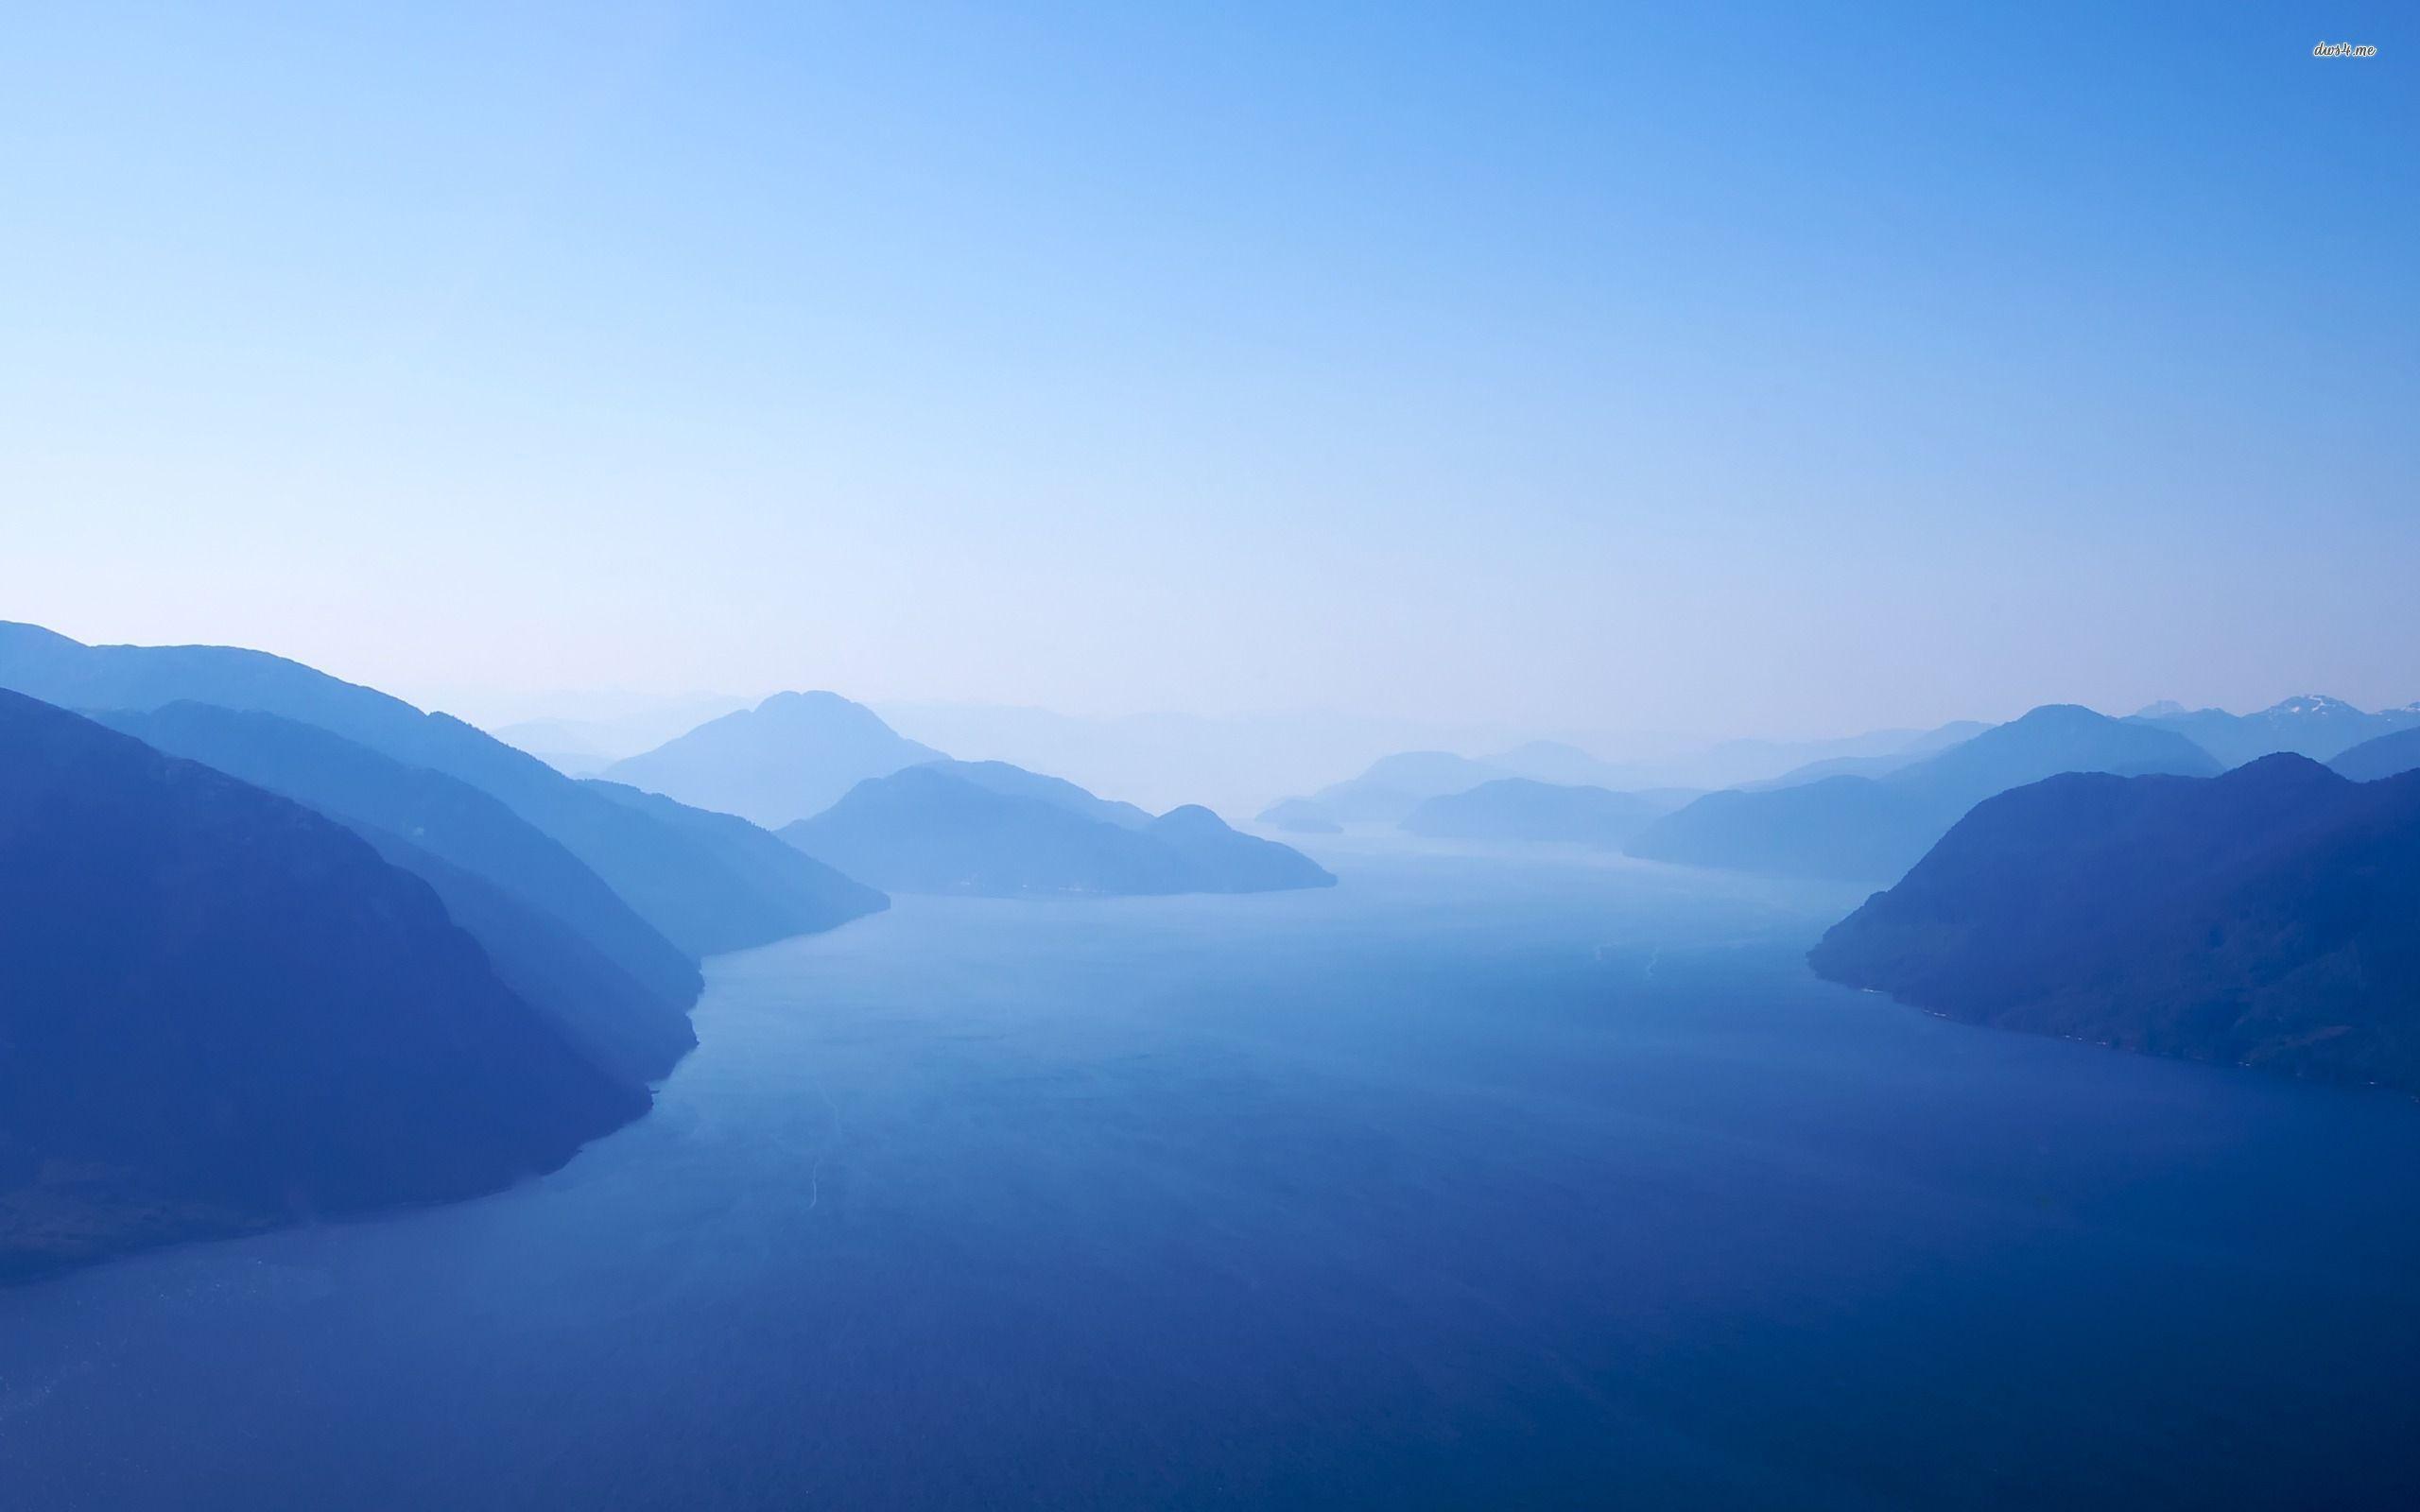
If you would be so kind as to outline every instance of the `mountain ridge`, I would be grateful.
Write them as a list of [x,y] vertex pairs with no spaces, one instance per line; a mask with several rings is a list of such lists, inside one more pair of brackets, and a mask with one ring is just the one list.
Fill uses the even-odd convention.
[[170,755],[191,760],[314,809],[369,839],[389,861],[430,883],[454,917],[484,948],[508,984],[626,1075],[660,1079],[695,1042],[686,1014],[703,986],[696,965],[645,922],[591,869],[489,795],[434,770],[404,765],[332,732],[267,713],[181,701],[145,712],[116,711],[98,721]]
[[823,861],[892,890],[995,896],[1254,891],[1333,885],[1335,878],[1292,849],[1235,832],[1205,808],[1184,805],[1139,824],[1096,816],[1072,800],[1071,794],[1103,804],[1079,788],[997,763],[1021,780],[1008,782],[997,770],[976,782],[945,763],[919,765],[861,782],[831,808],[778,831],[781,838]]
[[717,717],[642,754],[613,763],[598,773],[603,779],[649,791],[711,811],[735,814],[769,830],[813,816],[836,801],[859,781],[943,757],[943,753],[899,735],[873,711],[831,692],[777,693],[753,707]]
[[842,923],[867,911],[855,886],[797,857],[787,895],[774,901],[745,880],[764,860],[733,853],[730,832],[711,826],[666,824],[665,813],[637,813],[449,714],[422,712],[406,702],[269,653],[221,646],[90,646],[39,627],[0,621],[0,685],[70,709],[147,711],[182,700],[273,714],[330,731],[407,765],[430,768],[485,792],[577,856],[646,920],[693,960]]
[[1894,886],[1877,894],[1824,936],[1808,958],[1819,974],[1975,1023],[2069,1036],[2158,1054],[2420,1090],[2420,772],[2362,784],[2292,753],[2277,753],[2210,778],[2067,773],[1998,795],[1978,805]]
[[2153,727],[2116,720],[2077,705],[2047,705],[1908,765],[1874,778],[1845,775],[1784,788],[1711,793],[1644,829],[1625,850],[1645,859],[1773,874],[1851,881],[1891,880],[1905,872],[1971,807],[1993,794],[2066,770],[2167,771],[2207,776],[2220,769],[2214,758],[2182,735]]
[[2275,752],[2290,752],[2325,762],[2365,741],[2420,724],[2420,711],[2411,707],[2371,713],[2327,695],[2301,694],[2244,715],[2213,707],[2188,711],[2169,700],[2130,716],[2131,720],[2168,729],[2195,741],[2226,766],[2237,766]]
[[166,1243],[257,1230],[305,1217],[474,1195],[563,1163],[582,1143],[646,1111],[648,1092],[595,1066],[502,981],[425,883],[382,859],[368,840],[313,810],[13,691],[0,690],[0,1278],[18,1279]]

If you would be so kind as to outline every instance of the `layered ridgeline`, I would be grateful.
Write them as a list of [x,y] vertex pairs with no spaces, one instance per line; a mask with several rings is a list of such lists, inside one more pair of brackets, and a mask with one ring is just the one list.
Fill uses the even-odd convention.
[[2327,696],[2305,695],[2286,699],[2265,710],[2240,715],[2214,708],[2188,711],[2172,702],[2151,706],[2131,719],[2181,734],[2211,753],[2224,766],[2235,766],[2273,753],[2290,752],[2326,762],[2362,743],[2401,730],[2420,728],[2420,704],[2372,713]]
[[[1354,826],[1398,826],[1427,833],[1434,819],[1409,822],[1422,806],[1498,782],[1635,795],[1662,813],[1710,788],[1738,784],[1789,785],[1846,773],[1876,777],[1959,743],[1987,727],[1970,721],[1927,730],[1888,730],[1838,739],[1800,742],[1733,740],[1663,760],[1611,763],[1565,743],[1536,740],[1478,759],[1435,750],[1407,751],[1380,759],[1358,775],[1305,797],[1284,799],[1258,814],[1258,822],[1282,832],[1328,834]],[[1601,799],[1574,799],[1581,832],[1563,834],[1495,833],[1457,837],[1547,839],[1602,845]],[[1504,815],[1515,831],[1527,823],[1512,810],[1552,802],[1547,794],[1512,788],[1466,811],[1474,820],[1488,801],[1510,803]]]
[[1992,726],[1982,721],[1962,720],[1939,726],[1917,736],[1899,747],[1886,752],[1830,756],[1795,766],[1775,777],[1736,784],[1750,791],[1804,785],[1833,777],[1849,776],[1878,778],[1903,769],[1986,732]]
[[476,938],[506,983],[617,1073],[643,1080],[659,1079],[696,1043],[686,1013],[701,986],[697,967],[570,852],[486,793],[436,771],[403,765],[328,731],[269,714],[180,701],[152,711],[98,713],[100,720],[168,754],[184,757],[317,810],[361,834],[387,859],[428,883],[456,922]]
[[2357,783],[2298,755],[2274,755],[2207,780],[2068,774],[2002,794],[1976,806],[1901,881],[1830,931],[1809,957],[1820,974],[1968,1022],[2078,1038],[2153,1053],[2420,1090],[2420,772]]
[[942,753],[899,735],[871,711],[829,692],[778,693],[755,707],[714,719],[648,752],[613,764],[602,772],[604,778],[700,808],[737,815],[770,830],[824,811],[861,781],[943,757]]
[[2369,782],[2420,768],[2420,726],[2370,739],[2341,753],[2328,764],[2339,773],[2357,782]]
[[1780,875],[1856,881],[1889,881],[1904,873],[1975,804],[1997,793],[2066,771],[2210,775],[2221,764],[2184,736],[2148,724],[2115,720],[2075,705],[2047,706],[1879,778],[1841,775],[1777,789],[1711,793],[1647,827],[1626,847],[1629,854],[1653,860]]
[[1105,800],[1074,784],[999,763],[938,762],[861,782],[830,809],[780,830],[781,837],[828,864],[892,891],[986,895],[1089,894],[1122,895],[1260,891],[1332,885],[1335,877],[1289,847],[1238,833],[1205,808],[1188,805],[1155,817],[1137,807]]
[[462,722],[266,653],[224,647],[89,646],[31,626],[0,624],[0,685],[70,709],[149,711],[182,700],[270,714],[329,731],[401,765],[436,771],[488,795],[594,871],[637,916],[691,959],[831,927],[882,905],[878,895],[801,854],[752,824],[713,822],[694,812],[635,802],[626,789],[572,779]]
[[1333,783],[1305,798],[1287,798],[1260,813],[1258,821],[1276,830],[1301,833],[1330,833],[1351,824],[1397,824],[1422,802],[1516,775],[1503,765],[1441,751],[1410,751],[1384,757],[1355,778]]
[[1400,829],[1427,837],[1501,842],[1570,844],[1616,850],[1675,804],[1655,795],[1614,792],[1597,786],[1556,784],[1524,779],[1499,779],[1464,791],[1424,800],[1401,820]]
[[561,1164],[582,1143],[647,1109],[646,1086],[608,1070],[510,987],[425,882],[382,858],[367,840],[318,812],[29,697],[0,691],[0,1277],[12,1279],[159,1244],[249,1231],[305,1217],[474,1194]]
[[1642,857],[1781,874],[1880,882],[1899,874],[1972,803],[1997,791],[2064,770],[2207,772],[2280,750],[2342,760],[2352,776],[2377,776],[2420,764],[2420,706],[2372,713],[2313,695],[2247,715],[2162,704],[2118,722],[2072,707],[2049,707],[2004,728],[1962,721],[1923,731],[1889,730],[1793,748],[1777,743],[1735,742],[1717,749],[1732,766],[1828,746],[1832,753],[1718,794],[1618,788],[1611,775],[1629,772],[1567,747],[1534,745],[1478,761],[1443,752],[1409,752],[1383,760],[1357,778],[1273,806],[1259,816],[1264,824],[1293,833],[1334,833],[1349,826],[1392,824],[1412,833],[1450,838],[1623,846]]
[[746,700],[719,695],[697,695],[668,699],[636,696],[614,701],[627,705],[620,713],[600,713],[592,717],[543,716],[489,726],[488,731],[503,742],[536,756],[570,776],[596,777],[614,763],[650,749],[703,723],[746,707]]
[[[766,820],[791,816],[778,830],[782,841],[844,873],[893,891],[990,895],[1066,894],[1106,895],[1261,891],[1332,885],[1334,877],[1288,847],[1237,833],[1206,809],[1183,806],[1158,817],[1138,807],[1099,798],[1075,783],[1000,762],[956,762],[898,735],[874,713],[830,693],[788,693],[713,722],[608,772],[632,785],[615,790],[623,800],[647,809],[677,798]],[[738,825],[740,818],[711,814],[707,818]]]

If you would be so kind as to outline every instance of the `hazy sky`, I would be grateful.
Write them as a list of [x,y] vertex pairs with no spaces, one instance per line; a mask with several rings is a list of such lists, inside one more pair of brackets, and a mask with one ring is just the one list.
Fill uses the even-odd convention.
[[[1807,733],[2007,713],[2057,697],[2123,710],[2160,696],[2249,707],[2310,688],[2377,705],[2420,696],[2420,9],[2198,3],[2167,9],[1869,5],[1626,9],[1606,6],[410,6],[348,21],[316,6],[12,7],[0,60],[0,612],[94,639],[255,644],[426,700],[479,690],[828,686],[864,697],[977,698],[1093,712],[1309,708],[1572,727]],[[2377,59],[2314,60],[2321,40],[2376,43]]]

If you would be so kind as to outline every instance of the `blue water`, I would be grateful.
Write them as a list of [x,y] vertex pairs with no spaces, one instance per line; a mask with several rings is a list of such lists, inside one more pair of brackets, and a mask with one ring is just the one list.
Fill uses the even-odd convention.
[[1627,867],[1345,853],[1332,893],[1055,904],[917,900],[838,933],[712,962],[696,1051],[648,1117],[547,1178],[483,1202],[143,1257],[0,1296],[0,1505],[14,1508],[1903,1506],[2410,1505],[2420,1499],[2420,1107],[1955,1024],[1810,980],[1798,953],[1854,899]]

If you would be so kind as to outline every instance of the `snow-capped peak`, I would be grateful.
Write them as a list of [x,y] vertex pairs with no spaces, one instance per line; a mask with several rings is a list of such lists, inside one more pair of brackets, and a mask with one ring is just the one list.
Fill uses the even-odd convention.
[[2342,700],[2321,695],[2303,695],[2287,698],[2262,713],[2269,717],[2306,717],[2335,714],[2360,714],[2360,711]]

